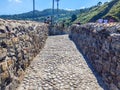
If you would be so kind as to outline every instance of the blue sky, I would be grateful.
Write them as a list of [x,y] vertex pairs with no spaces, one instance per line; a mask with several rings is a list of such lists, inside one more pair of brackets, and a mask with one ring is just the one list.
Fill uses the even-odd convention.
[[[1,0],[0,3],[0,15],[7,14],[17,14],[31,11],[32,9],[32,0]],[[104,2],[109,1],[111,0],[60,0],[60,7],[59,5],[60,9],[66,9],[71,10],[83,8],[88,7],[95,5],[100,1],[104,3]],[[37,10],[41,10],[49,8],[51,8],[52,4],[52,0],[36,0],[36,8]]]

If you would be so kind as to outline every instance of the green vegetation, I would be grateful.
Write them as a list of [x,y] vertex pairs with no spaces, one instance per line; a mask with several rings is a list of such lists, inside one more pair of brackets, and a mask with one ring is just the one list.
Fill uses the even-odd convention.
[[71,17],[71,22],[74,22],[77,18],[77,17],[74,13]]
[[109,12],[108,14],[107,12],[106,18],[108,16],[112,16],[113,17],[119,21],[120,21],[120,1],[118,0],[118,2],[113,6]]
[[[56,8],[55,11],[54,13],[55,13],[54,17],[55,21],[62,21],[60,20],[69,18],[74,14],[79,14],[80,12],[80,10],[69,11],[60,9],[59,10],[58,12]],[[7,19],[22,20],[33,20],[33,12],[32,11],[30,12],[20,14],[10,15],[1,15],[0,18]],[[35,10],[37,11],[35,11],[35,15],[34,18],[35,16],[34,20],[37,21],[43,22],[45,18],[50,17],[51,17],[52,13],[52,10],[50,9],[46,9],[42,11]]]
[[74,23],[78,23],[79,22],[83,24],[89,22],[95,22],[99,19],[101,18],[105,18],[109,20],[111,18],[115,21],[120,21],[120,0],[112,0],[111,2],[107,2],[102,5],[100,1],[96,6],[93,6],[89,8],[83,9],[84,12],[82,12],[78,14],[77,15],[77,19],[75,21],[71,22],[70,19],[70,18],[64,21],[67,21],[65,23],[66,25],[70,25]]
[[[100,2],[98,2],[98,4],[89,8],[82,9],[78,10],[70,11],[59,9],[59,12],[56,8],[55,10],[55,14],[54,16],[55,22],[59,22],[63,23],[67,26],[68,26],[74,23],[78,23],[79,22],[83,24],[83,23],[92,22],[96,22],[98,19],[103,18],[109,19],[111,18],[115,21],[120,21],[120,0],[112,0],[111,2],[107,2],[103,4]],[[21,14],[11,15],[4,15],[0,16],[0,18],[8,19],[23,20],[32,20],[33,14],[32,10],[31,12]],[[42,22],[46,19],[44,18],[51,17],[52,13],[52,10],[51,9],[47,9],[42,11],[37,11],[36,9],[35,14],[35,18],[34,20]]]
[[120,21],[120,0],[112,0],[111,2],[107,2],[102,5],[101,6],[100,1],[97,6],[92,6],[94,7],[89,8],[89,11],[85,13],[79,14],[77,21],[76,19],[77,23],[79,20],[81,23],[92,22],[96,22],[98,19],[103,18],[110,19],[111,18],[115,20],[116,21]]

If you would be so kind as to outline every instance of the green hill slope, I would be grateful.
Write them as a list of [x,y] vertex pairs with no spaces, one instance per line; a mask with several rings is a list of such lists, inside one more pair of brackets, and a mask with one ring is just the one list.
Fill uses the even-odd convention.
[[90,22],[94,22],[99,19],[102,18],[108,18],[106,19],[112,18],[116,21],[120,21],[120,0],[112,0],[111,2],[107,2],[101,6],[94,6],[90,8],[89,7],[89,11],[85,13],[80,13],[78,16],[77,20],[74,22],[79,22],[83,23]]
[[116,3],[115,3],[113,7],[111,9],[106,15],[106,17],[109,16],[111,16],[115,18],[119,21],[120,21],[120,0],[115,0],[118,2]]

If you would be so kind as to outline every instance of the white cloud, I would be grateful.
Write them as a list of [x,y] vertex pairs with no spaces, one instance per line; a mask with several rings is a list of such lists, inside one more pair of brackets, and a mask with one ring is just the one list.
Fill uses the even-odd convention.
[[20,3],[23,1],[19,0],[8,0],[9,2],[13,2]]
[[64,10],[73,11],[74,11],[74,9],[67,8]]
[[85,6],[81,7],[79,8],[81,9],[85,9]]
[[109,3],[111,0],[108,0]]

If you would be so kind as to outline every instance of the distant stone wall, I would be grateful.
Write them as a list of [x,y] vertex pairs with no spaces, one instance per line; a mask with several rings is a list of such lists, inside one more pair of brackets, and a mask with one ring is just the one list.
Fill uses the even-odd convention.
[[25,70],[29,65],[33,59],[40,51],[40,50],[44,45],[48,35],[48,30],[47,25],[43,24],[44,23],[40,23],[29,21],[18,21],[4,20],[0,19],[0,90],[15,90],[17,86],[20,82],[22,79],[24,75]]
[[70,38],[74,41],[78,48],[80,48],[83,53],[90,61],[94,67],[100,74],[105,82],[109,88],[109,90],[120,90],[120,23],[101,24],[100,24],[90,23],[89,24],[81,25],[75,25],[71,26],[70,30],[71,30]]
[[68,29],[69,30],[67,27],[60,25],[62,24],[57,24],[56,26],[55,24],[53,28],[53,26],[49,26],[49,35],[59,35],[68,34],[69,33]]

